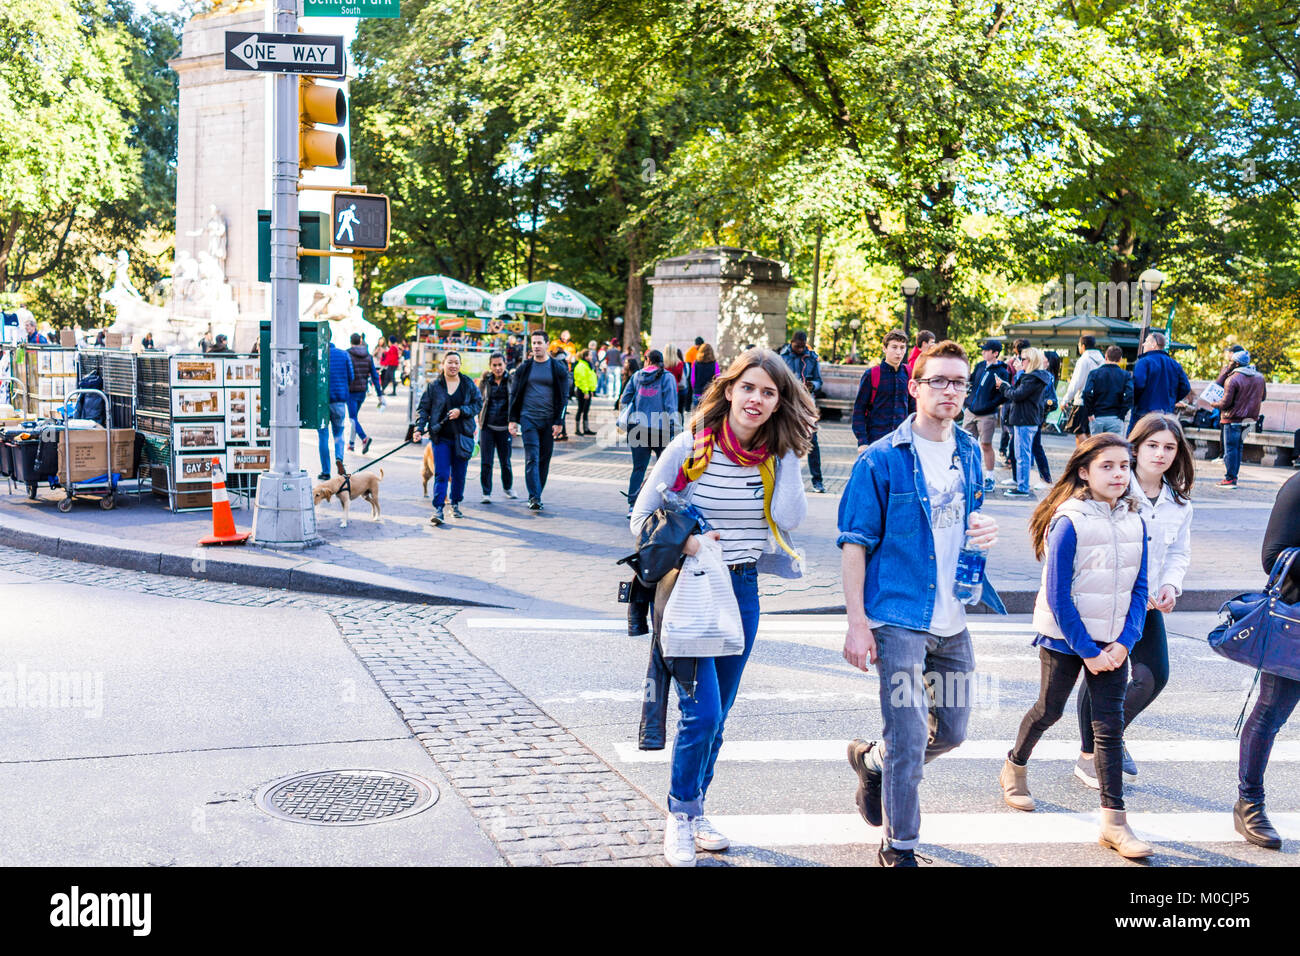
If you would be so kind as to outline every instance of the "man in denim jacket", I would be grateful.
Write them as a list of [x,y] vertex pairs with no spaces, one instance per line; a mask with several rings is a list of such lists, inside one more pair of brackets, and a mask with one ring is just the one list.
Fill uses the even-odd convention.
[[[908,388],[918,410],[893,432],[870,445],[858,458],[840,504],[838,523],[848,624],[843,657],[861,670],[878,665],[884,742],[852,741],[848,759],[860,778],[855,802],[869,825],[887,827],[878,858],[882,866],[914,866],[920,826],[919,789],[925,763],[959,745],[965,738],[976,666],[965,618],[965,606],[954,594],[957,555],[966,544],[986,550],[997,540],[996,519],[981,514],[974,528],[969,520],[983,505],[984,488],[979,445],[954,424],[965,397],[971,369],[964,351],[955,342],[944,341],[917,359]],[[990,582],[983,581],[982,601],[996,613],[1007,613]]]

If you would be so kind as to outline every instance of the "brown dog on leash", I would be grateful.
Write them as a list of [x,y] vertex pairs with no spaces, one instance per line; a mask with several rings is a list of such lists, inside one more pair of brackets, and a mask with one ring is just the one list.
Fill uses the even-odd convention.
[[423,498],[428,498],[428,486],[429,480],[435,476],[435,465],[433,453],[433,446],[430,444],[424,447],[421,468],[422,492]]
[[371,504],[373,521],[381,520],[381,512],[378,493],[380,481],[383,477],[383,470],[379,469],[377,473],[360,472],[349,475],[331,477],[328,481],[315,485],[313,492],[313,501],[315,506],[336,496],[342,506],[343,517],[339,527],[346,528],[348,523],[349,506],[352,499],[363,499]]

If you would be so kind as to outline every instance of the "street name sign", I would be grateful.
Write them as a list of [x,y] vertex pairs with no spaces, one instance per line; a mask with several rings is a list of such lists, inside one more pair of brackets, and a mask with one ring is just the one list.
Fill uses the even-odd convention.
[[343,36],[225,31],[225,70],[307,74],[323,76],[344,76]]
[[332,210],[332,230],[331,239],[335,247],[371,251],[383,251],[388,248],[390,224],[389,199],[386,195],[362,193],[340,193],[333,195]]
[[304,16],[377,18],[400,18],[400,0],[304,0]]

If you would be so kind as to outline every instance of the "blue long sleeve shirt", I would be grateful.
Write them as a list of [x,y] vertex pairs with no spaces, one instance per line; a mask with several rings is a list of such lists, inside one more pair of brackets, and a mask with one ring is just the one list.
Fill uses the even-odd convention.
[[[1077,543],[1077,535],[1071,520],[1058,520],[1049,533],[1047,544],[1047,601],[1065,638],[1061,640],[1040,634],[1033,640],[1033,646],[1044,646],[1059,653],[1074,654],[1085,659],[1096,657],[1103,651],[1087,631],[1072,597],[1072,584]],[[1131,592],[1130,604],[1123,628],[1117,640],[1130,652],[1142,635],[1148,598],[1146,537],[1144,533],[1142,562]]]

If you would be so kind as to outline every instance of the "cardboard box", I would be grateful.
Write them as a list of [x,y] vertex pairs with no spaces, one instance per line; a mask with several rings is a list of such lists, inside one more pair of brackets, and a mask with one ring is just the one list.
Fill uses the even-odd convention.
[[71,329],[60,329],[59,344],[64,347],[69,348],[75,348],[77,344],[75,330]]
[[[59,443],[59,478],[64,484],[88,481],[105,475],[108,470],[105,460],[106,450],[106,438],[104,429],[72,429]],[[119,474],[121,478],[133,478],[135,435],[134,429],[114,429],[111,433],[113,471]],[[69,473],[69,451],[71,458],[71,472]]]
[[255,473],[269,471],[271,463],[271,449],[267,447],[249,447],[245,448],[231,448],[227,450],[227,474],[244,473]]
[[193,490],[179,490],[175,492],[174,498],[175,502],[174,506],[177,511],[186,510],[211,509],[211,487],[200,490],[197,487]]
[[174,388],[171,393],[173,418],[189,418],[194,417],[213,418],[225,415],[225,391],[220,388]]

